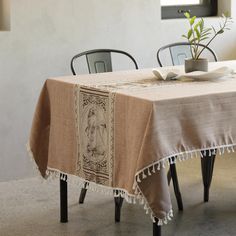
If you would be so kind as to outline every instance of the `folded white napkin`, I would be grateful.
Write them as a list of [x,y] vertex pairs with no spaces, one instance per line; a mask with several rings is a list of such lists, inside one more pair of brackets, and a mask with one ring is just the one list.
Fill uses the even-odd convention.
[[160,80],[168,80],[166,81],[175,80],[187,79],[202,80],[215,80],[234,73],[234,70],[228,67],[221,67],[219,68],[208,72],[196,71],[188,73],[182,73],[180,70],[176,69],[153,69],[152,71],[155,76]]

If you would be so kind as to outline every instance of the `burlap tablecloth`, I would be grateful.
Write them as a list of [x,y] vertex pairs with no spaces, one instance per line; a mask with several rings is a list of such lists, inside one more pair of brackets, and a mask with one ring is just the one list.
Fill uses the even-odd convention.
[[[34,116],[28,147],[37,165],[42,176],[46,178],[54,173],[63,173],[68,174],[68,179],[76,177],[82,184],[86,179],[92,189],[113,193],[122,196],[129,202],[135,203],[139,199],[151,216],[159,219],[159,224],[165,223],[172,217],[172,210],[166,174],[164,167],[168,162],[168,157],[177,156],[180,160],[199,155],[201,150],[219,149],[219,153],[226,151],[233,151],[236,143],[236,79],[232,76],[222,80],[210,81],[171,82],[157,81],[150,68],[144,70],[53,78],[46,80],[40,95]],[[236,61],[213,63],[210,68],[215,68],[225,65],[236,69]]]

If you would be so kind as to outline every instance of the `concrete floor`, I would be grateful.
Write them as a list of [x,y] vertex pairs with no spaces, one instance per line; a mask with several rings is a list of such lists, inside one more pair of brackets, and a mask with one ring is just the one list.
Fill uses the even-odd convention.
[[[75,186],[69,186],[69,223],[65,224],[59,223],[59,189],[57,180],[50,182],[43,182],[38,178],[33,178],[29,179],[0,183],[0,236],[55,236],[144,236],[152,236],[152,223],[140,205],[130,205],[125,203],[122,209],[121,223],[114,224],[114,207],[113,198],[89,192],[84,205],[78,205],[79,189]],[[199,159],[190,160],[177,164],[179,179],[184,205],[184,212],[179,214],[171,185],[172,198],[174,213],[174,219],[162,228],[163,236],[214,236],[218,235],[225,236],[232,236],[236,234],[236,157],[219,157],[216,161],[209,203],[203,203],[202,198],[202,185]]]

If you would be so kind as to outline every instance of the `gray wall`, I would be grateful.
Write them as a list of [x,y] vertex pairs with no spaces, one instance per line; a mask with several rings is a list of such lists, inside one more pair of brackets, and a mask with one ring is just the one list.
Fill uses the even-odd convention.
[[[163,45],[172,42],[181,40],[180,35],[185,32],[187,24],[185,20],[160,20],[160,8],[158,0],[65,0],[11,0],[11,32],[0,32],[0,134],[0,181],[27,177],[35,174],[25,148],[30,128],[35,105],[41,88],[46,78],[53,76],[66,75],[71,74],[69,67],[70,59],[75,53],[92,48],[113,48],[122,49],[131,53],[138,61],[140,68],[157,66],[155,55],[158,48]],[[235,25],[233,30],[217,40],[212,46],[222,60],[227,59],[236,59],[236,29]],[[210,18],[206,20],[208,24],[216,24],[218,18]],[[234,4],[235,0],[226,2]]]

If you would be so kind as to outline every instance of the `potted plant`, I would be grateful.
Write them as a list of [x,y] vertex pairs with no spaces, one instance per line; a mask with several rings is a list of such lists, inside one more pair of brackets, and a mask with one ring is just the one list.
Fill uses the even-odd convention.
[[[190,27],[186,35],[181,35],[186,39],[187,39],[190,44],[191,55],[192,57],[185,60],[185,72],[198,71],[208,71],[208,61],[206,58],[202,58],[200,57],[202,54],[205,48],[209,46],[212,41],[218,36],[221,34],[223,34],[226,30],[230,30],[230,25],[232,22],[232,18],[227,15],[229,14],[222,14],[221,21],[219,24],[219,28],[217,29],[213,27],[209,28],[205,27],[204,20],[201,18],[198,22],[196,16],[191,17],[189,13],[185,12],[184,14],[187,19],[189,23]],[[208,40],[204,45],[204,47],[200,48],[199,45],[203,41],[205,41]]]

